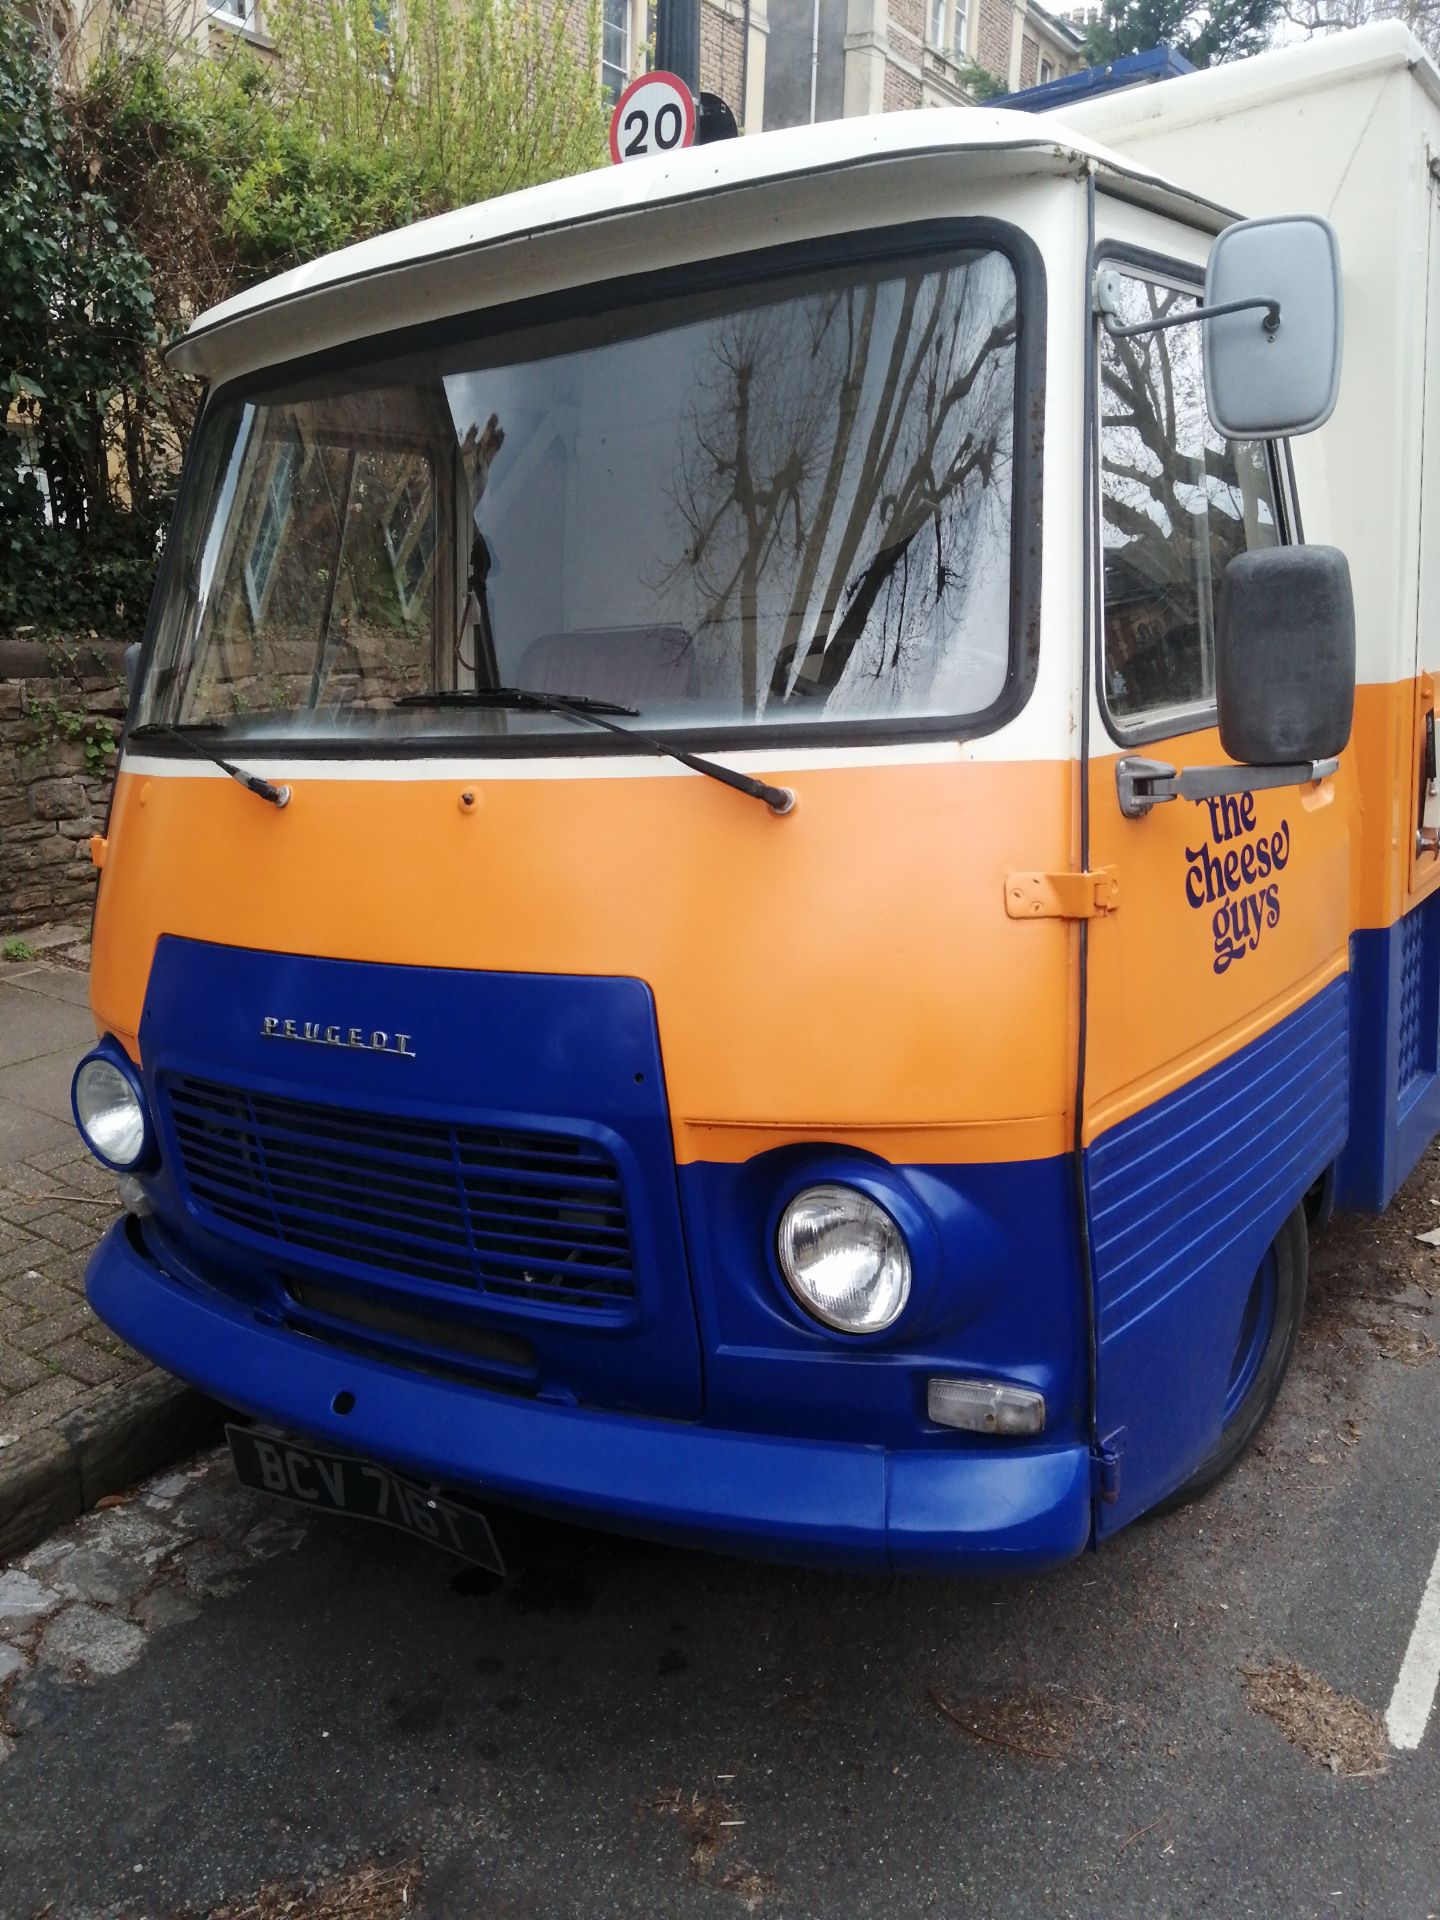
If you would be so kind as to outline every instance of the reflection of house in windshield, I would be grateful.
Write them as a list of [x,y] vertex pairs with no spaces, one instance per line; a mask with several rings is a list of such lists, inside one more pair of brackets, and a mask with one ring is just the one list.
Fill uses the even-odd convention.
[[429,674],[438,593],[439,523],[432,451],[401,431],[380,447],[365,442],[393,436],[370,421],[361,427],[353,399],[316,406],[302,404],[246,410],[228,457],[235,510],[228,538],[208,546],[202,569],[203,618],[214,627],[219,652],[211,697],[188,716],[282,708],[388,704]]
[[251,616],[258,624],[264,609],[276,558],[279,552],[303,455],[298,433],[285,441],[274,454],[263,491],[260,517],[245,565],[245,583]]
[[[882,717],[971,719],[992,707],[1005,689],[1017,595],[1034,584],[1012,561],[1026,458],[1014,435],[1021,307],[1015,262],[988,244],[858,260],[844,277],[803,266],[785,278],[552,322],[360,369],[348,387],[323,374],[282,397],[218,408],[208,426],[208,524],[186,527],[199,644],[189,655],[177,719],[237,718],[263,733],[380,729],[436,732],[435,709],[400,708],[407,695],[518,685],[615,701],[659,727],[869,721]],[[473,734],[566,732],[552,718],[450,702],[448,723]]]
[[409,617],[420,610],[421,591],[429,581],[437,549],[437,533],[427,466],[418,486],[414,475],[406,475],[385,520],[385,545],[394,573],[402,611]]
[[1105,637],[1105,682],[1107,699],[1112,709],[1121,714],[1213,699],[1212,660],[1203,645],[1193,596],[1135,566],[1125,550],[1107,552],[1104,570]]

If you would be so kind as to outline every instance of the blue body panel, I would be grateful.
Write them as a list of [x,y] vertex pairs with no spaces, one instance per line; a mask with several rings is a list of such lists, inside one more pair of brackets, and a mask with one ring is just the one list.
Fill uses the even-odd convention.
[[1123,1434],[1118,1499],[1100,1509],[1099,1532],[1111,1532],[1175,1489],[1215,1444],[1244,1307],[1263,1255],[1284,1220],[1341,1149],[1347,1131],[1350,981],[1343,976],[1249,1046],[1103,1136],[1086,1154],[1097,1315],[1097,1432],[1103,1445],[1112,1434]]
[[1037,113],[1053,111],[1110,93],[1151,85],[1195,71],[1193,64],[1171,48],[1159,47],[1083,69],[1078,72],[1009,94],[993,97],[987,105]]
[[[984,1452],[989,1439],[930,1426],[925,1413],[925,1384],[934,1373],[998,1379],[1037,1388],[1046,1396],[1046,1439],[1069,1442],[1088,1438],[1084,1316],[1076,1239],[1072,1165],[1062,1157],[1021,1163],[896,1167],[844,1148],[787,1147],[736,1165],[698,1163],[680,1168],[682,1204],[706,1369],[706,1419],[722,1425],[848,1439],[861,1435],[896,1447],[935,1446],[950,1452]],[[779,1213],[799,1188],[832,1178],[864,1186],[900,1221],[912,1254],[912,1296],[895,1334],[859,1339],[829,1333],[797,1308],[778,1271],[773,1252]]]
[[[364,1302],[367,1318],[423,1317],[452,1332],[433,1343],[390,1327],[390,1342],[419,1362],[435,1353],[502,1387],[678,1417],[697,1414],[703,1398],[700,1359],[681,1228],[668,1111],[651,993],[637,980],[389,967],[266,953],[166,937],[158,943],[139,1033],[144,1074],[161,1138],[161,1169],[151,1191],[160,1227],[192,1250],[205,1275],[272,1321],[300,1322],[320,1335],[340,1318],[313,1306],[315,1285]],[[454,1124],[586,1143],[613,1162],[623,1188],[633,1260],[633,1298],[540,1302],[454,1283],[437,1263],[433,1244],[407,1245],[378,1210],[367,1215],[353,1193],[342,1197],[356,1228],[349,1240],[300,1220],[281,1245],[262,1217],[248,1224],[235,1206],[218,1212],[195,1173],[183,1174],[173,1089],[196,1083],[240,1089],[248,1101],[306,1103],[343,1112],[356,1135],[368,1117],[401,1138]],[[406,1039],[409,1054],[263,1036],[266,1018],[369,1036]],[[422,1184],[414,1151],[386,1153],[384,1141],[363,1149],[370,1182]],[[393,1245],[393,1266],[374,1260],[378,1231]],[[292,1162],[315,1156],[317,1142],[305,1138],[291,1149]],[[435,1209],[428,1192],[418,1193],[415,1214]],[[475,1350],[488,1333],[492,1358]]]
[[[896,1166],[841,1145],[791,1145],[740,1164],[675,1165],[652,996],[639,981],[466,973],[293,958],[167,938],[158,948],[141,1027],[144,1084],[157,1119],[158,1161],[146,1174],[154,1214],[111,1232],[90,1263],[89,1296],[104,1320],[157,1362],[249,1414],[454,1485],[668,1540],[836,1564],[949,1572],[1034,1569],[1072,1557],[1093,1535],[1087,1343],[1071,1162],[1064,1157],[1006,1165]],[[1241,1307],[1269,1238],[1342,1144],[1346,1127],[1349,982],[1342,979],[1244,1051],[1103,1137],[1086,1156],[1097,1294],[1099,1433],[1127,1430],[1117,1501],[1098,1510],[1108,1532],[1175,1487],[1214,1444]],[[894,1332],[857,1339],[828,1333],[797,1308],[774,1264],[775,1221],[795,1190],[824,1178],[852,1181],[891,1209],[912,1251],[912,1298]],[[588,1201],[539,1217],[528,1201],[537,1141],[589,1180],[601,1155],[623,1197],[626,1254],[616,1287],[571,1292],[507,1253],[509,1233],[595,1235]],[[1001,1379],[1038,1387],[1047,1401],[1045,1433],[1014,1444],[929,1423],[925,1387],[934,1374]],[[505,1197],[498,1256],[474,1196],[496,1162],[522,1187]]]
[[[110,1230],[88,1268],[88,1294],[98,1314],[130,1342],[229,1405],[349,1451],[395,1463],[441,1482],[623,1531],[720,1550],[884,1571],[1031,1572],[1062,1562],[1082,1550],[1090,1533],[1090,1464],[1086,1447],[994,1446],[968,1457],[939,1450],[900,1453],[875,1446],[757,1435],[527,1402],[334,1349],[262,1323],[233,1300],[161,1269],[130,1222]],[[342,1391],[355,1397],[349,1415],[332,1410]]]
[[1350,1136],[1337,1168],[1336,1204],[1354,1211],[1380,1212],[1387,1205],[1440,1127],[1440,1060],[1437,1056],[1437,1027],[1440,1023],[1440,895],[1435,894],[1390,928],[1356,932],[1351,939],[1352,1027]]

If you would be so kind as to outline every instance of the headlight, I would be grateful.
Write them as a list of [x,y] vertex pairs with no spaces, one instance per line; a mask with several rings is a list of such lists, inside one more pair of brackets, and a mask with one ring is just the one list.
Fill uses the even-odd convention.
[[114,1062],[101,1055],[92,1055],[82,1062],[75,1075],[72,1091],[77,1124],[88,1148],[102,1162],[115,1170],[133,1167],[145,1153],[148,1137],[146,1109],[136,1087]]
[[788,1204],[779,1224],[777,1253],[784,1278],[801,1307],[831,1328],[848,1333],[876,1333],[892,1325],[904,1307],[910,1291],[911,1262],[899,1225],[883,1207],[855,1188],[835,1183],[809,1187]]

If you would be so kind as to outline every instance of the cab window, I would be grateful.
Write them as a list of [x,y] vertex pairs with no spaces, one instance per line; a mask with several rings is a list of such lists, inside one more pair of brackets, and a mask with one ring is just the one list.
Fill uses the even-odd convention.
[[[1100,441],[1104,600],[1103,690],[1107,712],[1118,731],[1173,722],[1176,732],[1207,724],[1214,701],[1214,615],[1225,570],[1234,555],[1280,542],[1280,517],[1270,455],[1265,442],[1226,441],[1216,434],[1206,413],[1200,324],[1117,339],[1102,327],[1100,350]],[[1118,324],[1133,325],[1192,309],[1200,303],[1196,290],[1154,277],[1122,274]]]

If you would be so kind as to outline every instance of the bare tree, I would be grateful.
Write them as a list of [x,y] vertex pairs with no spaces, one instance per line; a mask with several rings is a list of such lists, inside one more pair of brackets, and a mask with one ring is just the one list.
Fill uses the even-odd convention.
[[1285,0],[1280,9],[1280,17],[1301,30],[1307,37],[1384,20],[1395,20],[1406,26],[1434,56],[1440,57],[1440,0]]
[[708,367],[693,397],[674,497],[684,532],[683,552],[668,578],[687,570],[702,602],[698,630],[739,627],[742,710],[748,714],[831,698],[852,666],[899,693],[922,662],[935,669],[939,631],[956,626],[960,605],[998,545],[1007,563],[1017,321],[1011,270],[997,255],[981,255],[950,266],[864,280],[752,310],[716,328]]

